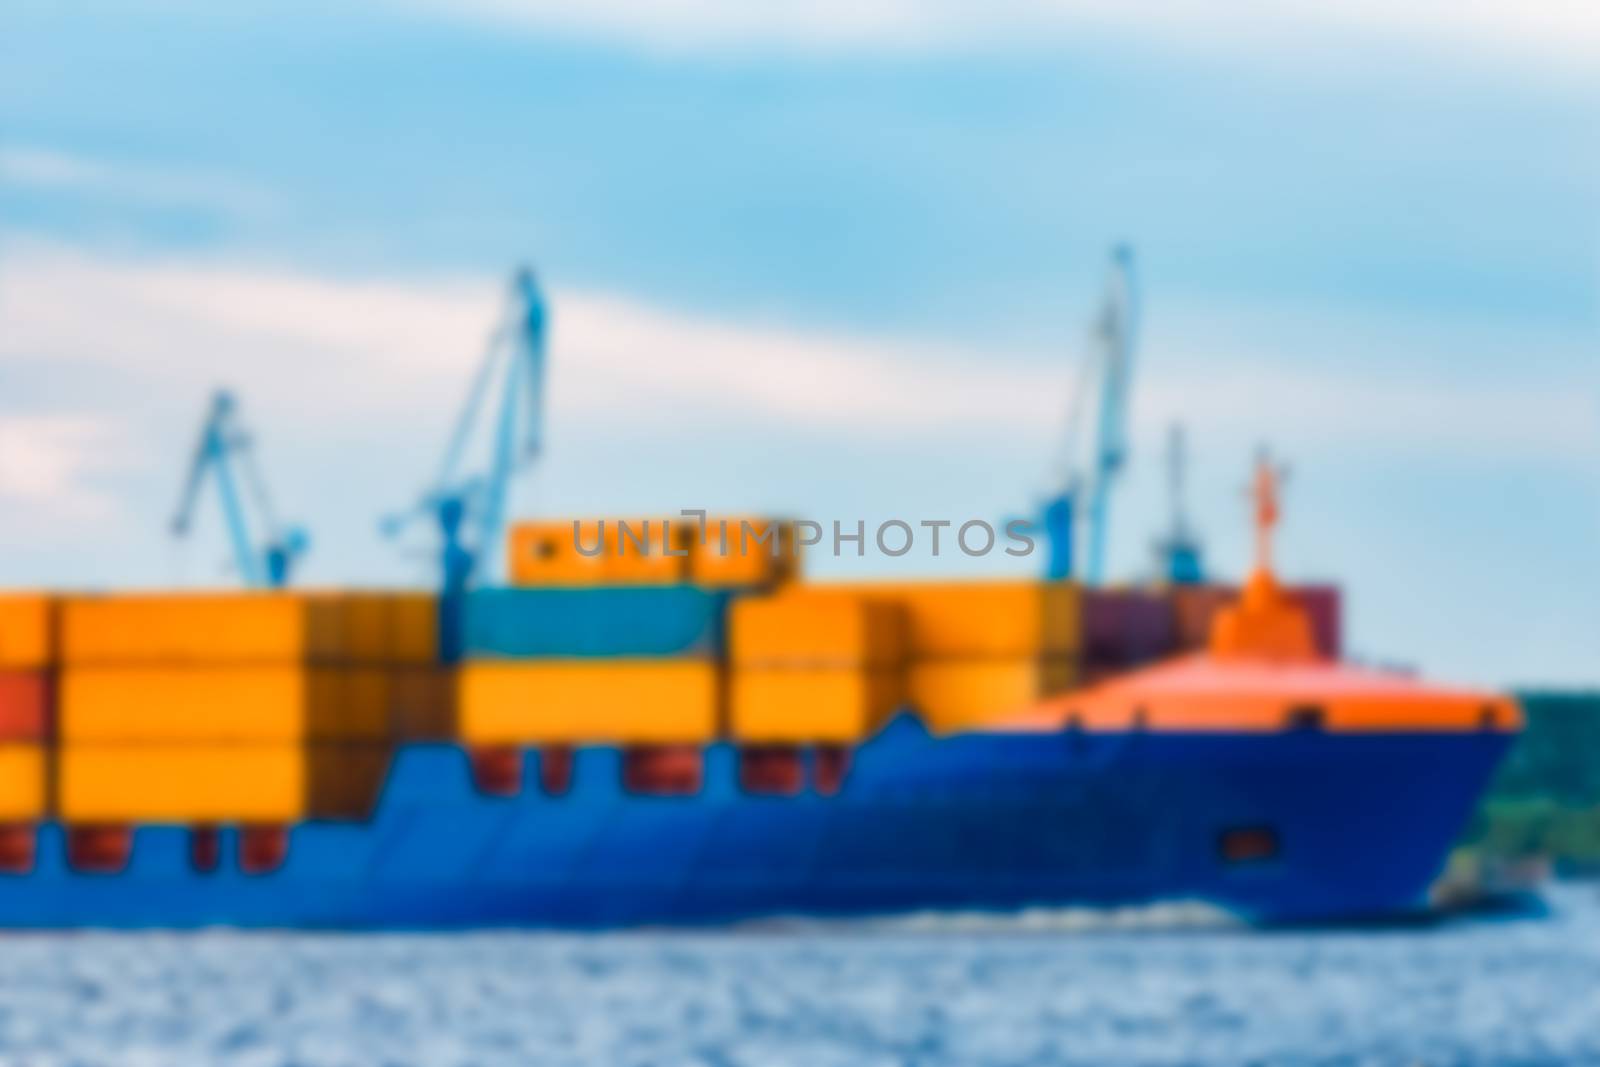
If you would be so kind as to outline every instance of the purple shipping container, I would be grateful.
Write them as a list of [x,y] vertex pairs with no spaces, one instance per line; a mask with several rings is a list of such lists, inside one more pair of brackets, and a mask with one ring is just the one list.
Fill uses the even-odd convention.
[[1165,593],[1135,590],[1085,590],[1083,594],[1083,666],[1090,671],[1103,667],[1132,667],[1169,656],[1177,650],[1173,603]]

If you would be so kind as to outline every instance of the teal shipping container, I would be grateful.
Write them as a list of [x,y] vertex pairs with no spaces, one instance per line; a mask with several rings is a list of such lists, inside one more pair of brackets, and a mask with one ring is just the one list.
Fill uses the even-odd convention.
[[723,651],[726,616],[731,593],[685,585],[659,586],[556,588],[500,588],[476,590],[466,595],[462,610],[462,654],[463,658],[718,657]]

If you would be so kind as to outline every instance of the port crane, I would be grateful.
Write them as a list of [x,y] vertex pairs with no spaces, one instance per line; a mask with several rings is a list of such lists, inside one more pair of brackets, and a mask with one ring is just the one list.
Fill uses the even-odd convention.
[[1186,436],[1182,425],[1175,423],[1169,429],[1167,467],[1171,525],[1169,533],[1156,542],[1157,561],[1162,578],[1172,584],[1197,584],[1204,580],[1202,548],[1189,523],[1185,503],[1185,483],[1187,471]]
[[[228,390],[218,390],[212,397],[170,527],[173,535],[181,539],[189,534],[200,495],[208,474],[215,480],[236,568],[246,586],[253,588],[280,588],[287,585],[296,562],[309,546],[309,537],[301,527],[279,525],[254,457],[252,438],[240,421],[238,400]],[[266,531],[258,540],[250,533],[252,512]],[[241,483],[251,502],[249,509],[241,492]]]
[[[1103,299],[1091,329],[1089,349],[1072,396],[1056,488],[1040,510],[1047,551],[1046,577],[1056,581],[1074,577],[1077,569],[1074,546],[1081,501],[1085,501],[1088,542],[1083,579],[1092,585],[1103,581],[1111,491],[1128,453],[1127,427],[1133,368],[1137,306],[1132,248],[1124,243],[1113,248]],[[1077,466],[1076,451],[1090,393],[1099,396],[1092,457],[1087,475]]]
[[[535,463],[542,449],[546,318],[545,303],[533,271],[524,267],[514,274],[503,318],[493,332],[450,438],[438,476],[412,509],[383,521],[384,533],[395,537],[420,515],[432,518],[438,534],[440,583],[447,600],[453,600],[493,571],[500,547],[511,477]],[[489,437],[487,462],[477,469],[467,469],[467,451],[483,430]]]

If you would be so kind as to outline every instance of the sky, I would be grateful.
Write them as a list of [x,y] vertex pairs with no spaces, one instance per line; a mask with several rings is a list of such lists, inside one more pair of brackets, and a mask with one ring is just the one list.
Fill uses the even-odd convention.
[[[0,585],[86,588],[235,582],[212,499],[193,538],[176,544],[166,529],[208,393],[224,384],[238,393],[279,513],[312,529],[309,584],[416,582],[428,577],[426,536],[383,540],[378,519],[414,500],[430,479],[515,265],[535,264],[551,301],[547,449],[515,490],[519,515],[655,514],[692,507],[845,521],[1005,519],[1030,512],[1058,474],[1066,416],[1112,244],[1134,245],[1142,295],[1129,464],[1112,500],[1110,570],[1118,581],[1146,579],[1169,512],[1163,442],[1180,420],[1190,442],[1186,502],[1216,576],[1238,576],[1250,560],[1243,484],[1263,443],[1290,467],[1279,560],[1288,579],[1339,581],[1347,589],[1349,645],[1362,658],[1493,685],[1600,685],[1600,8],[1586,2],[1052,2],[621,0],[192,5],[11,3],[0,14]],[[815,557],[817,575],[1023,573],[1038,561],[918,554],[900,560]]]

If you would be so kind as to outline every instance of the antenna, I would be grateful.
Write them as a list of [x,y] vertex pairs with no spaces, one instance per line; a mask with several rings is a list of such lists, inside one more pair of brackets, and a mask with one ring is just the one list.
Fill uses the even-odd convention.
[[1288,466],[1273,462],[1269,449],[1264,445],[1258,449],[1254,475],[1248,493],[1253,503],[1256,546],[1256,566],[1258,570],[1270,572],[1273,568],[1272,551],[1273,531],[1281,519],[1281,491],[1289,476]]

